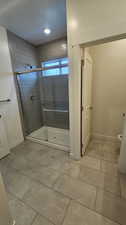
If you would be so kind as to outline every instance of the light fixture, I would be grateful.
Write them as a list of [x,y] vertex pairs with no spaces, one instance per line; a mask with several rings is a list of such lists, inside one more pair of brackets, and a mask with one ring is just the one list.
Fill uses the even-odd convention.
[[51,33],[51,29],[47,28],[45,28],[44,31],[45,34],[48,35]]

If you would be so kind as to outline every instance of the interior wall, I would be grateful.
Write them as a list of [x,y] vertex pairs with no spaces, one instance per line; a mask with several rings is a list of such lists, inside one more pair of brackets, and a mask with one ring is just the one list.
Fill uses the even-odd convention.
[[112,36],[124,34],[126,33],[126,19],[125,14],[126,8],[126,4],[125,0],[121,0],[121,3],[117,0],[101,1],[97,0],[93,1],[81,0],[76,1],[74,0],[67,0],[67,6],[68,38],[69,40],[72,45],[87,43],[98,40],[112,37]]
[[126,39],[121,40],[108,43],[95,46],[91,48],[92,55],[93,59],[93,134],[98,136],[112,138],[116,138],[122,131],[123,118],[122,114],[126,112]]
[[126,18],[125,14],[126,8],[126,4],[125,0],[121,0],[121,5],[118,0],[102,1],[97,0],[93,1],[79,0],[78,1],[72,0],[67,0],[67,27],[68,47],[68,51],[70,63],[69,93],[70,115],[70,127],[71,133],[70,131],[71,147],[71,155],[76,159],[80,158],[80,154],[81,144],[80,140],[81,130],[81,109],[81,104],[80,100],[81,96],[81,72],[80,67],[81,53],[80,44],[85,44],[98,41],[102,39],[102,40],[111,39],[111,42],[115,38],[117,39],[125,36],[126,32]]
[[7,31],[9,46],[11,54],[13,67],[14,71],[20,71],[24,70],[25,66],[28,65],[37,66],[39,61],[38,60],[37,52],[35,47],[19,37],[12,33],[13,32]]
[[40,62],[45,61],[52,60],[58,58],[62,58],[67,56],[67,39],[65,38],[61,38],[63,39],[56,40],[52,42],[46,43],[48,44],[41,45],[37,47],[38,55]]
[[23,141],[23,136],[22,131],[18,104],[15,86],[14,80],[14,76],[12,68],[11,60],[8,43],[7,34],[6,30],[4,27],[0,27],[0,100],[4,100],[8,99],[12,100],[10,102],[0,103],[0,114],[2,114],[5,123],[5,127],[9,145],[9,148],[13,148],[14,147]]

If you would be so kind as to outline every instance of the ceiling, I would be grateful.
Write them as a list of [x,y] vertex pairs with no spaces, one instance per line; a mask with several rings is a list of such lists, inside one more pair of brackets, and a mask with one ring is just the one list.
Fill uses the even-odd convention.
[[[39,44],[48,42],[66,36],[66,0],[0,0],[0,25],[1,25],[5,27],[9,30],[14,33],[31,43],[35,45],[39,45]],[[52,30],[51,34],[47,36],[43,33],[43,29],[47,27]]]

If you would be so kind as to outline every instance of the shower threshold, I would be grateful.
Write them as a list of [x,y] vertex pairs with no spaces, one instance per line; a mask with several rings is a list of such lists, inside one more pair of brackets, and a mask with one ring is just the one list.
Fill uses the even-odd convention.
[[34,142],[38,143],[54,148],[65,151],[69,152],[70,151],[69,138],[69,130],[58,128],[51,127],[45,126],[44,126],[39,129],[33,132],[29,135],[27,136],[27,140],[28,139]]

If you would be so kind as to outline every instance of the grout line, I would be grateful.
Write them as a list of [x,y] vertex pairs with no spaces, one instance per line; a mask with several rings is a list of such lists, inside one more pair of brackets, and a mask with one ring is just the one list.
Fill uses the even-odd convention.
[[76,200],[72,199],[72,201],[76,203],[89,210],[96,213],[97,214],[103,217],[108,219],[112,222],[117,223],[117,225],[123,225],[118,222],[109,217],[104,215],[104,214],[99,212],[95,209],[92,209],[84,205]]
[[[98,212],[95,207],[95,209],[90,208],[87,206],[83,204],[77,200],[72,198],[69,198],[69,202],[67,207],[69,208],[69,207],[73,200],[73,202],[75,202],[83,207],[84,207],[93,212],[97,213],[99,215],[104,216],[102,217],[107,218],[112,221],[117,223],[117,222],[108,217],[103,215],[103,214]],[[37,211],[33,208],[27,203],[26,203],[19,199],[20,201],[24,203],[27,207],[29,207],[39,215],[41,216],[51,223],[53,224],[51,225],[57,225],[53,223],[55,222],[53,222],[42,214],[39,214],[41,213]],[[62,221],[61,225],[64,225],[62,223],[65,221]],[[119,222],[118,225],[121,225]],[[64,195],[65,197],[67,196],[65,195]],[[67,211],[69,210],[67,209],[66,209]]]
[[[72,178],[74,177],[70,176],[72,179],[80,180],[84,183],[86,183],[90,185],[95,187],[96,189],[95,207],[95,210],[93,210],[85,205],[79,202],[78,200],[71,198],[68,196],[64,194],[59,191],[55,190],[54,187],[49,187],[46,185],[40,182],[35,179],[34,179],[23,173],[19,170],[15,168],[16,169],[12,168],[15,170],[19,173],[33,181],[40,184],[41,185],[59,194],[63,196],[69,200],[69,202],[65,210],[64,220],[66,215],[66,214],[72,200],[76,202],[84,207],[88,208],[88,209],[97,213],[103,216],[103,217],[105,216],[101,213],[98,213],[96,210],[96,202],[97,198],[98,190],[102,190],[106,192],[111,193],[116,199],[116,197],[123,198],[118,196],[117,195],[106,190],[101,188],[98,188],[97,186],[90,184],[86,182],[85,182],[79,178]],[[38,214],[39,213],[27,203],[25,202],[23,198],[24,198],[25,194],[29,191],[27,191],[24,195],[22,199],[21,199],[13,194],[12,194],[15,198],[20,200],[24,204],[32,209],[33,209],[33,211],[37,213],[38,215],[41,215],[41,214]],[[101,166],[101,162],[102,160],[105,161],[112,163],[114,163],[107,160],[101,159],[99,159],[100,161],[100,168]],[[57,181],[60,177],[60,174],[56,181],[57,183]],[[45,216],[42,215],[45,218],[48,220]],[[88,168],[93,170],[93,169],[88,167]],[[109,218],[112,222],[114,220],[112,220]],[[35,216],[36,218],[37,216],[37,215]],[[53,222],[51,221],[50,221],[51,223]],[[95,157],[90,157],[93,158]],[[98,171],[100,170],[95,170]],[[66,175],[69,176],[68,174]],[[62,223],[64,222],[63,220]],[[41,164],[40,166],[42,166]],[[106,218],[108,218],[107,216]],[[46,166],[45,167],[46,169]]]
[[36,214],[32,221],[30,225],[34,225],[33,224],[35,221],[38,215],[37,212]]
[[[86,182],[82,179],[80,177],[78,178],[74,178],[68,174],[62,173],[64,174],[60,174],[55,183],[51,187],[42,182],[41,182],[38,180],[34,178],[32,178],[22,172],[19,172],[21,171],[17,169],[13,169],[15,170],[20,174],[24,176],[33,182],[38,183],[40,185],[44,186],[44,187],[56,192],[60,194],[65,197],[69,198],[69,196],[65,195],[64,194],[60,192],[55,189],[55,184],[58,180],[59,178],[60,180],[60,176],[66,175],[70,177],[74,180],[78,180],[84,183],[94,187],[104,191],[107,192],[108,192],[113,195],[119,197],[120,195],[120,193],[118,194],[111,192],[106,189],[105,190],[103,186],[103,188],[101,187],[97,187],[99,186],[90,183],[86,181]],[[94,169],[95,170],[96,172],[100,172],[100,173],[104,174],[106,173],[99,171],[101,170]],[[22,199],[23,199],[26,194],[27,194],[29,190],[29,188],[23,196]],[[93,169],[85,166],[82,166],[88,168],[92,170],[93,170]],[[14,195],[14,196],[18,197],[15,195]]]
[[[40,216],[44,218],[49,222],[53,224],[51,225],[57,225],[55,224],[49,219],[42,214],[39,213],[41,212],[39,212],[30,205],[24,201],[22,201],[24,200],[17,197],[13,194],[9,192],[7,192],[15,198],[13,199],[15,199],[22,203],[29,208],[33,210],[36,214],[36,216],[34,217]],[[15,223],[15,225],[16,225],[16,224]],[[31,225],[32,225],[32,224],[31,223]]]
[[70,206],[72,200],[70,199],[68,204],[65,210],[64,216],[62,221],[61,224],[62,225],[63,225],[64,222],[67,215],[68,210]]

